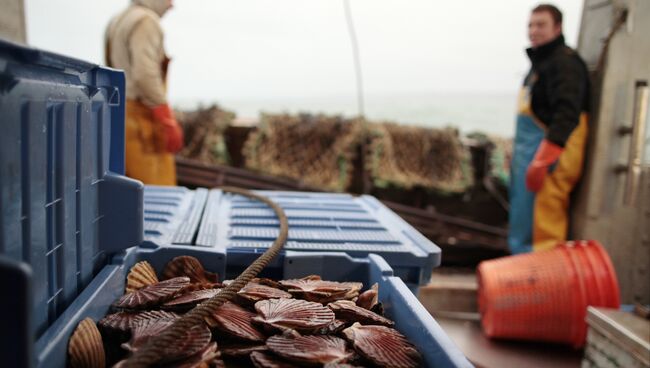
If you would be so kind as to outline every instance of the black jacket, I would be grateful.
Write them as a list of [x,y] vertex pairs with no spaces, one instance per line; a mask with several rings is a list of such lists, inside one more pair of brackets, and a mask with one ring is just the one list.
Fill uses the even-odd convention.
[[524,85],[532,85],[531,98],[531,108],[536,117],[548,127],[546,138],[552,142],[563,147],[571,134],[578,124],[582,112],[587,112],[589,108],[589,77],[586,65],[577,52],[565,45],[564,38],[562,35],[553,41],[534,49],[530,48],[526,50],[532,64],[531,70],[525,80]]

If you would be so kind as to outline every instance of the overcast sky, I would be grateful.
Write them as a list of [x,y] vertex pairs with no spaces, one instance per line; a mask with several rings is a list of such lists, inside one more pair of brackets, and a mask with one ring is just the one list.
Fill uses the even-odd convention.
[[[175,7],[165,16],[166,46],[173,61],[171,73],[172,97],[226,96],[265,96],[270,94],[288,96],[342,94],[355,90],[350,47],[341,0],[175,0]],[[508,91],[516,88],[529,65],[522,51],[527,46],[526,27],[529,11],[539,1],[521,0],[474,0],[452,1],[429,0],[351,0],[359,38],[367,92],[460,91]],[[128,4],[129,0],[27,0],[28,41],[34,45],[96,62],[103,61],[102,36],[109,18]],[[565,32],[570,44],[576,43],[582,0],[556,1],[565,13]]]
[[[168,53],[173,59],[170,71],[170,98],[171,102],[246,99],[272,99],[331,96],[354,96],[355,86],[351,49],[341,0],[175,0],[175,6],[163,19]],[[471,0],[453,1],[431,0],[351,0],[360,46],[366,93],[370,95],[421,93],[515,93],[529,65],[524,53],[527,42],[526,28],[530,9],[539,2],[528,0]],[[128,4],[129,0],[26,0],[28,40],[32,45],[100,63],[103,59],[103,32],[110,18]],[[570,45],[576,44],[583,0],[554,1],[565,13],[565,34]]]

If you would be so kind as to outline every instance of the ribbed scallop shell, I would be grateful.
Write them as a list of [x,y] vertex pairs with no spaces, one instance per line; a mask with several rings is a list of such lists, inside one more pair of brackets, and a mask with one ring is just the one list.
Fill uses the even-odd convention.
[[205,270],[203,266],[197,258],[190,256],[179,256],[168,262],[162,274],[163,279],[167,279],[184,276],[189,277],[191,283],[214,283],[218,282],[218,275]]
[[185,277],[179,277],[163,281],[156,284],[147,286],[128,294],[123,295],[118,301],[113,304],[114,307],[128,309],[142,309],[159,305],[164,302],[170,299],[180,290],[189,284],[189,278]]
[[214,314],[207,318],[206,321],[211,328],[215,328],[237,338],[250,341],[264,341],[265,336],[252,325],[252,320],[255,314],[231,302],[226,302],[216,310]]
[[292,337],[277,335],[267,339],[266,344],[269,349],[274,353],[285,359],[301,363],[314,364],[338,363],[347,361],[354,353],[346,349],[346,341],[338,337],[332,336],[312,335],[308,335],[297,337]]
[[94,321],[90,318],[86,318],[80,322],[70,338],[68,346],[68,350],[69,366],[73,368],[90,368],[97,367],[101,368],[105,367],[105,353],[101,335]]
[[103,318],[98,322],[98,326],[105,329],[122,332],[129,332],[133,325],[135,318],[141,313],[135,312],[125,311],[108,315]]
[[173,320],[163,319],[144,319],[135,323],[132,329],[131,339],[128,343],[122,344],[123,348],[131,352],[135,352],[141,347],[153,336],[159,335],[173,323]]
[[215,296],[219,293],[220,289],[205,289],[193,291],[179,295],[168,301],[163,304],[161,308],[168,309],[174,309],[183,310],[192,308],[200,303],[209,299]]
[[291,294],[285,291],[279,289],[264,285],[252,282],[250,282],[243,288],[238,292],[238,296],[248,301],[253,303],[258,301],[267,299],[288,298],[292,298]]
[[334,313],[328,308],[322,306],[321,304],[297,299],[271,299],[258,302],[254,305],[258,315],[252,320],[266,325],[281,329],[294,329],[300,331],[313,330],[328,326],[334,319]]
[[378,285],[376,282],[371,288],[360,294],[356,302],[358,306],[368,310],[371,310],[378,302]]
[[350,327],[344,330],[343,333],[348,341],[350,341],[356,351],[375,364],[382,366],[400,368],[414,368],[420,366],[421,356],[412,344],[401,334],[397,331],[391,328],[383,326],[363,326],[359,323],[355,323]]
[[184,331],[184,335],[173,344],[171,344],[165,347],[162,352],[160,362],[170,362],[186,358],[198,353],[207,347],[212,338],[212,335],[209,328],[204,324],[198,324]]
[[251,353],[250,358],[254,366],[258,368],[296,368],[297,366],[281,359],[271,354],[263,352],[258,351]]
[[165,365],[161,367],[164,368],[170,367],[178,368],[195,368],[213,366],[214,368],[216,361],[220,361],[220,355],[216,342],[211,342],[201,351],[180,362],[176,362]]
[[326,281],[310,276],[310,277],[299,279],[293,279],[280,281],[280,284],[294,296],[310,301],[325,303],[341,299],[351,299],[359,295],[359,291],[363,286],[363,284],[354,282],[344,282]]
[[336,318],[348,322],[359,322],[365,325],[381,325],[389,327],[393,326],[394,322],[367,309],[357,306],[353,301],[341,300],[335,302],[329,303],[328,306],[335,314]]
[[248,356],[252,353],[256,351],[267,351],[268,349],[265,344],[249,345],[238,344],[236,345],[220,346],[220,350],[223,355],[227,357],[235,357],[235,358]]
[[155,271],[149,262],[145,261],[142,261],[135,264],[131,269],[127,276],[126,287],[126,294],[142,288],[146,286],[155,284],[159,282]]
[[129,310],[108,315],[98,322],[98,326],[105,329],[122,332],[130,332],[133,327],[140,321],[152,319],[157,320],[173,320],[180,317],[176,314],[171,312],[161,311],[131,312]]

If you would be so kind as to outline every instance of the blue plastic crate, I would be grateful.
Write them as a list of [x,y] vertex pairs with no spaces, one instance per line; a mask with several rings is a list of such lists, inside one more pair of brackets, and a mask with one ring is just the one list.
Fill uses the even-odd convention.
[[182,187],[168,187],[147,185],[144,192],[144,237],[145,241],[157,244],[192,245],[195,239],[208,195],[208,189],[199,189],[192,191]]
[[[440,264],[441,252],[438,247],[375,198],[367,195],[357,197],[346,194],[264,191],[257,191],[278,203],[287,212],[290,228],[286,250],[344,252],[353,257],[364,257],[371,253],[379,254],[390,264],[396,275],[403,279],[413,292],[417,292],[418,287],[429,282],[432,269]],[[251,263],[253,259],[271,245],[279,230],[278,222],[272,210],[266,205],[241,196],[226,194],[219,190],[211,190],[208,199],[195,244],[210,247],[227,247],[228,273],[235,274]]]
[[[31,360],[28,342],[35,337],[41,342],[57,322],[67,318],[68,308],[105,268],[110,254],[142,243],[142,183],[118,175],[124,173],[124,114],[125,102],[123,73],[73,59],[0,41],[0,115],[2,130],[0,140],[0,275],[8,277],[0,283],[0,295],[9,296],[10,301],[1,303],[2,327],[0,331],[0,360],[3,366],[24,366]],[[15,344],[23,333],[29,337],[24,344]],[[11,322],[12,329],[5,328]]]
[[[384,305],[387,316],[394,320],[397,328],[415,345],[424,357],[427,367],[472,367],[470,364],[437,323],[409,290],[400,278],[394,276],[391,267],[379,256],[371,254],[363,258],[355,258],[341,252],[300,252],[288,251],[263,271],[262,276],[278,278],[295,278],[317,273],[325,279],[337,281],[358,281],[367,286],[377,282],[380,290],[379,299]],[[160,247],[151,245],[131,249],[114,258],[113,264],[105,268],[74,304],[66,314],[67,318],[52,329],[49,340],[36,346],[39,366],[62,367],[66,364],[67,341],[78,323],[86,317],[91,317],[96,321],[102,318],[109,310],[111,304],[124,292],[125,280],[130,267],[138,261],[148,260],[159,273],[168,261],[179,255],[189,255],[199,258],[207,269],[214,272],[221,268],[221,261],[208,249],[194,246]]]

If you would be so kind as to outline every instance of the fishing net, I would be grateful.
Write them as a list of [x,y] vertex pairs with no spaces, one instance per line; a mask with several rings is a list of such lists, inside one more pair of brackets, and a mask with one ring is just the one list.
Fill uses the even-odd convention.
[[443,129],[437,129],[400,125],[392,123],[369,124],[370,142],[365,162],[366,166],[370,171],[375,186],[380,187],[392,186],[406,189],[418,186],[442,192],[456,193],[466,191],[473,183],[473,179],[470,153],[462,144],[457,130],[449,128]]
[[228,164],[230,160],[229,157],[224,134],[226,129],[230,126],[235,117],[234,113],[223,109],[216,105],[205,107],[201,106],[197,109],[192,111],[176,111],[175,114],[184,131],[185,141],[185,146],[179,154],[184,157],[197,160],[207,164]]
[[357,149],[362,141],[362,125],[360,121],[334,116],[303,114],[296,115],[282,114],[275,115],[262,114],[259,128],[249,136],[243,150],[247,168],[267,174],[292,178],[314,187],[335,191],[345,191],[351,183],[353,172],[353,161],[357,153]]
[[489,170],[487,175],[506,187],[509,186],[510,174],[510,166],[512,158],[513,146],[513,139],[494,135],[490,135],[480,132],[471,132],[467,137],[489,147],[488,153],[489,157]]

